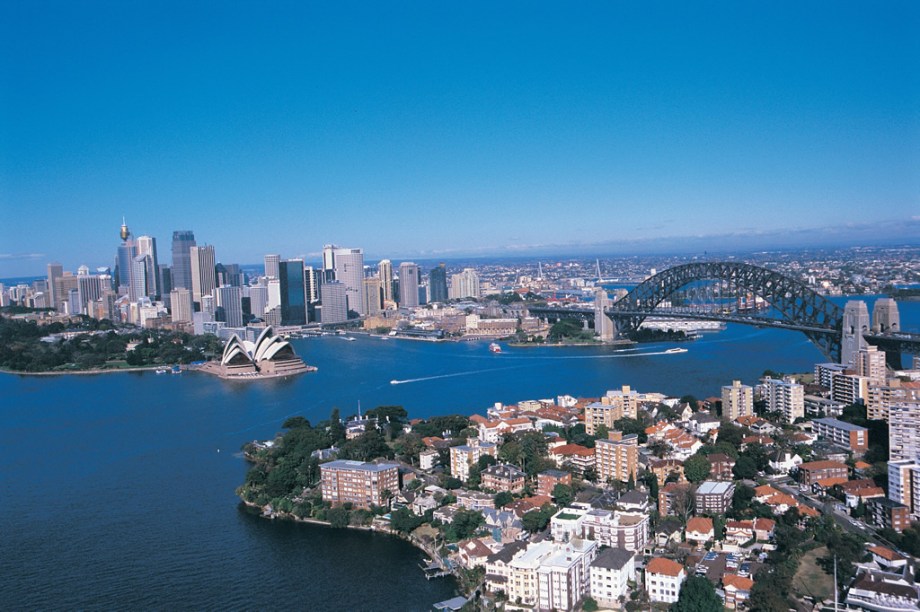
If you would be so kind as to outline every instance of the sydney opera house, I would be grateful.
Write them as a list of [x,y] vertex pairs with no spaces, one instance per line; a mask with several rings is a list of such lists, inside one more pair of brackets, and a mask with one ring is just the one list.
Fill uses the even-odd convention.
[[201,371],[219,375],[223,378],[234,379],[244,379],[291,376],[317,369],[306,365],[302,359],[297,356],[289,342],[274,334],[270,325],[262,331],[255,342],[243,340],[235,334],[226,343],[220,362],[209,362],[201,367]]

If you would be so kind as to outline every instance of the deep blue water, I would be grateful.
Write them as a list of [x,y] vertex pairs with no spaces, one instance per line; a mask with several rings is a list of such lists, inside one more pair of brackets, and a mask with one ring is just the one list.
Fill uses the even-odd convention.
[[[809,372],[822,355],[799,333],[730,325],[725,331],[685,344],[687,354],[656,354],[673,345],[644,345],[636,351],[620,352],[602,348],[511,348],[493,356],[482,342],[441,344],[359,337],[354,343],[331,337],[295,341],[297,351],[320,371],[287,381],[232,383],[190,373],[179,376],[129,373],[63,377],[0,377],[0,609],[144,609],[171,608],[359,610],[428,609],[431,603],[453,596],[454,583],[446,579],[426,581],[417,566],[422,554],[404,542],[387,536],[265,521],[240,511],[234,493],[247,468],[238,451],[245,441],[273,436],[287,416],[301,414],[314,421],[326,418],[334,405],[346,414],[381,404],[404,404],[412,416],[481,412],[494,403],[560,395],[596,396],[626,383],[641,391],[710,396],[734,378],[753,384],[765,369]],[[920,329],[920,303],[900,304],[904,329]]]

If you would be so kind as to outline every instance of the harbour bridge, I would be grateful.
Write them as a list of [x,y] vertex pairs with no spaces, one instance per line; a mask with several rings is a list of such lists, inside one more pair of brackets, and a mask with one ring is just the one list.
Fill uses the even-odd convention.
[[897,313],[882,323],[870,327],[866,305],[853,302],[843,309],[801,282],[766,268],[739,262],[699,262],[676,266],[651,276],[617,301],[592,308],[544,307],[528,308],[530,314],[551,322],[572,318],[596,322],[596,327],[602,324],[599,317],[607,316],[614,324],[614,336],[629,336],[649,317],[719,321],[801,331],[814,343],[827,359],[837,362],[867,343],[886,351],[889,366],[900,369],[901,353],[920,354],[920,334],[900,332]]

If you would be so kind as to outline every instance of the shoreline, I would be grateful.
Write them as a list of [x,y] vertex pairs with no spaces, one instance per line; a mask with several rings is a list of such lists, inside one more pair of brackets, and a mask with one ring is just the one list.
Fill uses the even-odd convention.
[[[457,584],[457,592],[461,592],[459,588],[459,578],[454,569],[447,567],[441,562],[441,558],[437,551],[431,551],[421,542],[409,535],[404,535],[395,530],[382,528],[375,528],[372,520],[371,525],[348,525],[341,529],[348,529],[392,536],[407,542],[428,556],[430,560],[438,565],[442,570],[447,571]],[[311,524],[332,529],[339,529],[332,527],[330,522],[312,518],[306,518],[298,517],[292,513],[273,510],[266,514],[265,507],[239,498],[241,504],[258,516],[259,519],[289,521],[297,523]]]
[[4,374],[24,376],[56,376],[79,375],[83,376],[90,375],[130,372],[139,372],[154,371],[159,368],[168,367],[160,365],[158,366],[142,366],[127,368],[96,369],[90,370],[56,371],[33,372],[23,371],[16,371],[4,369],[0,369],[0,373]]

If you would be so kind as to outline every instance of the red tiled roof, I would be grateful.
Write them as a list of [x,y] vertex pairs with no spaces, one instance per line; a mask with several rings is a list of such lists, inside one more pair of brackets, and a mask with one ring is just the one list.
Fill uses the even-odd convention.
[[712,518],[704,517],[692,517],[687,522],[687,526],[686,531],[689,532],[707,533],[714,530]]
[[560,455],[564,456],[569,455],[590,456],[594,456],[594,449],[590,449],[576,444],[566,444],[552,449],[551,453],[555,455]]
[[654,558],[646,565],[646,571],[650,573],[678,577],[683,570],[683,566],[681,564],[669,559],[661,558]]

